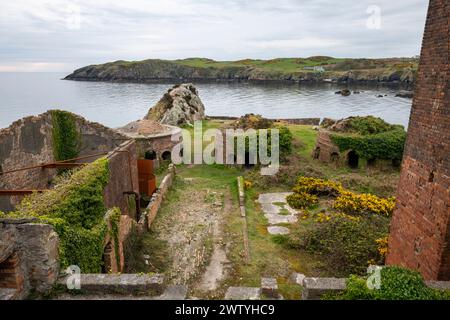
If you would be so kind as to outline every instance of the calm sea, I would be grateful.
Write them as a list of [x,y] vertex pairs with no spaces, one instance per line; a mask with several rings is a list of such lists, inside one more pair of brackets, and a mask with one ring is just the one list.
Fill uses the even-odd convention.
[[[399,90],[395,88],[368,86],[354,86],[349,89],[362,92],[348,97],[337,96],[334,92],[345,87],[334,84],[310,85],[271,85],[232,83],[199,83],[197,86],[208,115],[239,116],[248,113],[257,113],[269,118],[292,118],[319,117],[342,118],[353,115],[376,115],[389,122],[407,126],[412,100],[394,96]],[[55,108],[71,111],[85,117],[89,120],[99,122],[110,127],[119,127],[144,116],[147,112],[173,84],[134,84],[66,81],[60,80],[66,74],[58,73],[0,73],[0,128],[6,127],[14,121],[28,115],[36,115]],[[377,98],[381,94],[384,98]]]

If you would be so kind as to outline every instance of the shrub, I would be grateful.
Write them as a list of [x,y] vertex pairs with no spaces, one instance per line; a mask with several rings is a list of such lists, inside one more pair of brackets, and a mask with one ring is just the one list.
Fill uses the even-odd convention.
[[296,184],[293,189],[294,193],[299,193],[304,192],[319,196],[328,195],[336,196],[340,194],[343,190],[343,186],[339,183],[327,180],[305,177],[299,177]]
[[367,286],[366,277],[351,276],[347,281],[347,288],[343,293],[333,297],[338,299],[355,300],[428,300],[446,299],[447,300],[450,298],[449,291],[435,290],[427,287],[420,273],[396,266],[387,266],[382,268],[380,274],[381,276],[380,289],[370,290]]
[[[60,177],[55,187],[40,194],[34,194],[25,198],[18,207],[16,212],[6,215],[12,217],[36,217],[39,222],[51,224],[59,236],[60,240],[59,251],[62,270],[70,265],[78,265],[84,273],[99,273],[103,264],[103,243],[108,230],[108,221],[111,225],[112,237],[117,240],[120,209],[114,209],[109,221],[105,220],[106,209],[103,200],[103,191],[109,179],[108,162],[106,158],[101,158],[77,171],[74,171],[72,175],[65,175]],[[116,242],[116,254],[118,249],[118,242]]]
[[395,204],[395,198],[393,197],[385,199],[369,194],[356,194],[348,191],[344,191],[336,200],[333,207],[337,210],[345,213],[352,214],[377,214],[381,215],[390,216],[394,210]]
[[53,151],[55,159],[59,161],[70,159],[77,157],[79,152],[81,139],[80,134],[77,130],[74,115],[70,112],[58,110],[54,110],[51,112],[52,120],[52,125]]
[[348,150],[354,150],[361,158],[368,159],[402,160],[406,138],[406,133],[402,127],[396,128],[390,131],[367,135],[341,134],[331,134],[331,141],[338,146],[340,151],[344,152]]
[[388,233],[389,219],[382,216],[375,216],[355,217],[337,213],[339,214],[328,215],[329,219],[322,219],[322,221],[311,224],[307,229],[301,228],[294,228],[289,236],[289,246],[292,248],[301,249],[314,254],[321,256],[328,266],[333,267],[333,273],[342,276],[347,276],[352,273],[359,274],[364,274],[369,261],[379,265],[383,260],[378,251],[378,245],[375,240],[384,237]]
[[291,195],[290,195],[286,198],[288,203],[292,208],[299,209],[304,209],[309,207],[318,202],[318,200],[317,196],[304,192],[297,192]]

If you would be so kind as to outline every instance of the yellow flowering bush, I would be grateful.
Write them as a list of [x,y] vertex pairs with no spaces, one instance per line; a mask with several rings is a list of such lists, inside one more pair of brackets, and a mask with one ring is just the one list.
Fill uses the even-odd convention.
[[325,195],[337,196],[344,190],[341,184],[336,182],[321,179],[306,177],[300,177],[297,182],[293,190],[296,193],[300,193],[305,192],[311,194],[320,196]]
[[347,191],[343,191],[339,197],[336,200],[333,207],[337,210],[345,213],[352,214],[378,214],[387,216],[391,215],[394,209],[395,205],[395,197],[387,198],[381,198],[371,194],[357,194]]
[[318,203],[318,197],[314,195],[312,195],[306,192],[296,192],[286,198],[288,203],[292,208],[299,209],[304,209],[309,207],[317,203]]
[[385,259],[388,251],[388,236],[385,237],[381,238],[380,238],[376,240],[376,242],[378,246],[378,251],[380,255],[383,259]]

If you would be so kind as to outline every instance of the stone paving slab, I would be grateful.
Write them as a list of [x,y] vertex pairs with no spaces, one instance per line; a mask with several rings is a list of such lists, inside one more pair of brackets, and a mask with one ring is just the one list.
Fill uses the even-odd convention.
[[266,219],[267,218],[270,225],[285,224],[285,223],[288,224],[296,223],[298,220],[297,216],[293,215],[288,215],[270,214],[265,214]]
[[268,229],[269,234],[274,235],[284,235],[289,234],[289,229],[285,227],[277,226],[270,226],[266,229]]
[[278,193],[270,193],[260,194],[258,200],[259,203],[266,203],[271,204],[277,202],[282,202],[286,203],[286,197],[292,194],[292,192],[286,192],[284,193],[280,192]]
[[225,296],[225,300],[260,300],[261,296],[261,288],[251,287],[229,287],[227,291]]

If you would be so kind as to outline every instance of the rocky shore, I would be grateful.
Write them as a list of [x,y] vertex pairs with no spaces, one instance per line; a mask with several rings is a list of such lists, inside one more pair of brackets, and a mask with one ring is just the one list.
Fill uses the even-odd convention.
[[373,83],[390,83],[413,84],[416,72],[416,60],[407,58],[383,59],[339,59],[328,57],[313,57],[304,59],[298,58],[263,60],[246,60],[227,62],[216,61],[208,59],[163,60],[155,59],[134,62],[118,61],[104,64],[88,66],[78,69],[63,79],[69,80],[122,82],[159,82],[163,81],[192,82],[215,82],[219,81],[234,82],[288,82],[292,83],[313,82],[327,82],[346,83],[350,82]]

